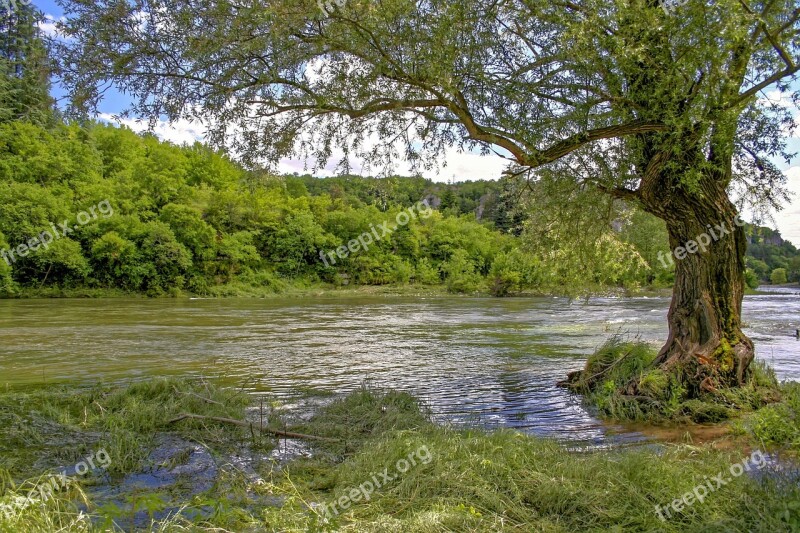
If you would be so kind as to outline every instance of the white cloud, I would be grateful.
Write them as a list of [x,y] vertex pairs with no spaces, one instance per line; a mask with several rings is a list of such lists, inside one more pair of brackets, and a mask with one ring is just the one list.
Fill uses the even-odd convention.
[[781,92],[776,89],[767,92],[763,97],[759,98],[759,102],[765,103],[776,104],[781,107],[789,109],[794,109],[794,104],[791,98],[791,93],[787,92]]
[[49,37],[58,37],[59,33],[56,26],[57,22],[61,22],[65,19],[62,17],[58,19],[52,15],[48,14],[44,14],[44,20],[39,21],[38,26],[41,32],[45,35]]
[[456,149],[452,148],[447,150],[442,160],[445,164],[438,171],[422,172],[423,176],[434,181],[472,181],[482,179],[498,179],[505,168],[509,164],[508,160],[496,155],[484,155],[460,152]]
[[[420,172],[424,177],[436,182],[459,181],[469,181],[481,179],[498,179],[508,163],[506,159],[496,155],[482,155],[475,153],[463,153],[452,147],[439,160],[438,169]],[[800,247],[800,166],[794,166],[786,170],[788,189],[794,193],[791,203],[783,210],[775,214],[775,219],[782,236]],[[158,121],[152,131],[161,139],[178,144],[190,144],[203,140],[206,126],[196,121],[180,120],[175,122]],[[101,113],[98,118],[110,122],[124,125],[137,132],[148,131],[148,122],[131,119],[117,119],[107,113]],[[309,171],[303,160],[297,159],[284,159],[279,162],[277,170],[282,173],[305,173]],[[329,176],[336,173],[336,162],[342,155],[336,152],[324,169],[314,172],[316,176]],[[398,175],[412,175],[411,166],[399,160],[394,170]],[[357,160],[350,160],[353,172],[358,173],[362,172],[362,167]]]
[[800,246],[800,166],[793,166],[784,172],[787,177],[787,187],[794,195],[791,202],[786,208],[775,215],[775,220],[783,238],[789,240],[796,246]]
[[[460,152],[454,148],[446,149],[444,156],[439,158],[437,168],[430,170],[422,170],[415,172],[406,162],[398,162],[392,172],[399,175],[413,175],[417,173],[435,182],[460,181],[473,181],[482,179],[495,180],[501,177],[502,172],[508,164],[508,160],[495,155],[483,155],[467,152]],[[277,171],[281,173],[305,173],[309,171],[303,160],[295,159],[284,159],[279,162]],[[330,176],[336,174],[336,157],[332,157],[325,168],[314,172],[314,175],[323,176]],[[362,173],[363,169],[359,162],[351,159],[350,164],[354,173]]]
[[[163,120],[157,121],[152,131],[159,139],[171,142],[178,145],[186,144],[190,145],[197,141],[202,141],[204,137],[204,133],[206,126],[199,122],[182,119],[171,123]],[[145,132],[150,130],[148,121],[127,118],[123,119],[118,118],[111,114],[107,113],[99,113],[98,118],[103,121],[126,126],[132,130],[139,133]]]

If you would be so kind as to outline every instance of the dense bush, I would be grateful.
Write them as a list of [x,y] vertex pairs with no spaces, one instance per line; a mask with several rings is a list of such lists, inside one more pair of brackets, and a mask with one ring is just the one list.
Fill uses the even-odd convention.
[[[602,215],[588,195],[576,213],[564,213],[559,205],[537,205],[529,210],[509,180],[441,185],[418,177],[401,178],[281,176],[246,169],[200,144],[180,147],[105,124],[42,126],[13,121],[0,124],[0,244],[8,253],[54,226],[75,224],[77,215],[107,200],[114,214],[90,220],[37,251],[0,261],[0,296],[71,289],[114,290],[159,295],[188,291],[200,294],[246,294],[249,286],[260,293],[323,283],[337,285],[442,284],[453,293],[490,292],[498,297],[527,291],[576,293],[607,287],[669,286],[674,268],[659,261],[668,246],[663,225],[652,216],[624,206],[615,207],[616,224],[602,224]],[[768,264],[750,257],[747,283],[751,287],[768,273]],[[392,230],[355,252],[346,249],[363,236],[381,234],[384,223]],[[399,224],[414,205],[424,199],[434,208]],[[574,216],[577,226],[552,221]]]
[[771,283],[776,285],[783,284],[787,283],[788,279],[787,278],[787,270],[784,268],[775,268],[770,275],[770,279]]

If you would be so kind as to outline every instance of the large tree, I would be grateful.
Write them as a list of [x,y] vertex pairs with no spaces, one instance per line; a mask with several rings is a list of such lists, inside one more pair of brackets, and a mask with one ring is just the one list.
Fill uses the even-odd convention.
[[56,51],[77,110],[91,110],[107,87],[118,87],[134,97],[130,112],[153,119],[199,119],[209,125],[209,140],[232,147],[245,161],[260,162],[297,154],[324,163],[337,149],[379,165],[399,156],[424,164],[449,146],[495,151],[508,157],[517,169],[543,169],[637,205],[665,221],[673,249],[712,231],[720,239],[676,261],[675,284],[669,316],[669,336],[655,364],[682,378],[690,393],[743,383],[754,354],[753,344],[741,330],[745,239],[731,195],[741,191],[761,206],[781,201],[783,176],[769,158],[783,154],[782,129],[792,122],[786,107],[760,98],[766,88],[788,89],[800,66],[798,28],[800,9],[793,0],[694,0],[662,6],[658,0],[347,0],[341,7],[304,0],[63,0],[67,19],[63,29],[67,36]]
[[0,122],[15,120],[23,120],[45,125],[52,117],[52,100],[49,94],[49,83],[50,67],[45,47],[38,26],[41,16],[30,4],[22,2],[6,2],[4,7],[0,7]]

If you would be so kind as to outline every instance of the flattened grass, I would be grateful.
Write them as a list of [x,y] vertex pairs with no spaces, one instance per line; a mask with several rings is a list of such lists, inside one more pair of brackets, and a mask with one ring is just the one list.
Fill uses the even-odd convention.
[[[742,451],[717,451],[706,447],[667,446],[659,451],[649,448],[573,453],[556,442],[509,431],[460,431],[412,421],[411,427],[379,430],[339,462],[319,457],[294,463],[268,480],[269,491],[288,497],[283,507],[264,509],[263,516],[271,531],[305,531],[322,530],[382,532],[509,531],[787,531],[800,524],[800,509],[792,509],[791,502],[800,500],[800,486],[796,477],[783,483],[769,476],[735,478],[704,500],[663,521],[655,511],[720,473],[730,477],[729,467],[749,455]],[[336,516],[325,516],[321,506],[337,501],[386,468],[397,477]],[[368,420],[381,415],[378,410],[368,413],[368,405],[379,409],[386,396],[362,391],[350,397],[348,403],[358,400]],[[395,471],[397,461],[425,445],[433,459],[401,473]],[[407,421],[413,420],[413,411],[406,417],[394,418]]]
[[[147,531],[276,531],[440,532],[527,531],[558,532],[587,531],[789,531],[800,526],[800,481],[796,474],[758,472],[737,477],[708,495],[704,502],[685,507],[666,522],[660,519],[654,506],[664,506],[721,473],[750,454],[742,450],[724,451],[686,445],[574,453],[553,441],[509,431],[461,431],[432,424],[427,410],[415,398],[403,393],[359,390],[320,409],[303,428],[304,432],[341,439],[338,443],[320,442],[313,457],[258,471],[262,479],[220,479],[208,493],[180,503],[172,516],[154,519]],[[163,421],[184,411],[240,418],[247,400],[232,391],[182,382],[146,382],[116,391],[67,393],[49,397],[44,393],[0,398],[0,404],[21,416],[34,410],[41,419],[57,418],[64,428],[87,428],[97,433],[97,442],[110,446],[139,432],[146,450],[148,436],[163,429]],[[94,521],[77,511],[84,493],[63,491],[45,505],[23,509],[9,518],[0,516],[0,531],[99,531],[112,522],[89,502]],[[394,477],[337,515],[324,515],[322,506],[339,500],[386,469]],[[186,421],[186,427],[172,428],[179,432],[200,432],[224,440],[242,429],[200,421]],[[0,471],[0,503],[12,501],[21,492],[8,472]],[[425,446],[432,459],[399,472],[396,462]],[[205,402],[190,394],[175,393],[179,391],[200,394],[221,404]],[[124,467],[136,469],[138,455],[133,454]]]

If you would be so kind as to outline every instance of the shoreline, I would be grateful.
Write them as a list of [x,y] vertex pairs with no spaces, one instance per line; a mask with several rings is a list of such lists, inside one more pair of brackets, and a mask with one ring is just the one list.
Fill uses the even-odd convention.
[[[274,299],[287,298],[328,298],[370,296],[387,296],[473,298],[508,298],[561,297],[579,300],[588,298],[609,297],[627,298],[646,297],[671,297],[672,287],[652,286],[638,288],[610,287],[606,286],[564,287],[523,291],[503,296],[496,296],[485,290],[468,293],[449,292],[444,284],[437,285],[403,284],[340,286],[318,284],[309,286],[290,286],[281,292],[261,287],[241,285],[222,285],[215,287],[213,294],[197,294],[186,291],[178,291],[168,294],[151,295],[140,292],[131,292],[114,289],[90,288],[73,288],[21,289],[15,296],[0,296],[0,300],[61,299],[73,298],[82,299],[225,299],[247,298]],[[755,289],[746,288],[744,294],[751,295],[783,293],[800,295],[800,284],[783,284],[779,285],[762,285]]]
[[337,287],[322,285],[307,287],[291,287],[284,291],[277,292],[256,287],[235,287],[236,291],[226,291],[227,286],[219,286],[219,294],[197,294],[181,291],[176,293],[154,296],[139,292],[129,292],[112,289],[89,289],[85,288],[65,289],[24,289],[12,297],[0,297],[0,300],[65,299],[225,299],[248,298],[273,299],[287,298],[327,298],[373,296],[388,296],[474,298],[507,298],[560,297],[578,299],[601,297],[663,297],[671,295],[671,288],[659,287],[650,287],[633,290],[617,287],[576,288],[565,290],[524,291],[500,297],[492,295],[487,291],[479,291],[471,293],[457,293],[449,292],[444,284],[438,285],[370,285]]
[[[420,520],[440,529],[482,531],[551,530],[607,529],[622,525],[637,530],[697,530],[715,525],[720,518],[742,530],[786,528],[783,504],[800,498],[800,486],[786,466],[795,463],[741,438],[724,447],[689,441],[576,451],[550,439],[508,430],[457,429],[433,423],[425,406],[407,393],[364,390],[333,398],[308,418],[290,421],[280,407],[240,395],[234,388],[218,388],[203,381],[153,379],[121,388],[98,385],[80,391],[73,389],[0,393],[0,412],[25,416],[25,426],[14,422],[0,437],[4,460],[0,473],[17,484],[0,488],[0,530],[46,531],[43,523],[71,531],[152,531],[177,526],[199,531],[376,530],[391,519],[399,531],[427,530]],[[682,512],[676,506],[668,520],[653,510],[678,500],[701,479],[714,477],[764,449],[758,474],[727,476],[728,482],[711,490],[701,512]],[[105,469],[72,479],[33,506],[14,506],[14,502],[41,492],[41,477],[100,452]],[[271,437],[272,429],[295,431],[298,437]]]

